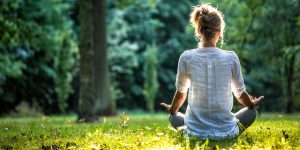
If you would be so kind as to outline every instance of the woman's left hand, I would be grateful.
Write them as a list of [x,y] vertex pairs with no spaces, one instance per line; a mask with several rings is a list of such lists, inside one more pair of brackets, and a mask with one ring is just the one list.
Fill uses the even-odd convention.
[[171,112],[169,110],[171,106],[172,105],[169,105],[165,103],[160,103],[160,106],[167,112]]

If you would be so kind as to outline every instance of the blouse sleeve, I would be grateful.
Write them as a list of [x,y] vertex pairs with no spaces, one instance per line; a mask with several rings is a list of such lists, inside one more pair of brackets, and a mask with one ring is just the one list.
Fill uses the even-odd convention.
[[182,93],[186,93],[190,85],[190,80],[187,73],[187,64],[184,58],[184,52],[180,57],[178,63],[177,73],[176,77],[176,81],[175,85],[177,90],[178,91]]
[[235,97],[240,97],[242,93],[246,90],[246,87],[245,87],[243,78],[241,69],[240,62],[238,57],[235,52],[233,56],[232,76],[232,78],[231,85],[233,94],[234,92]]

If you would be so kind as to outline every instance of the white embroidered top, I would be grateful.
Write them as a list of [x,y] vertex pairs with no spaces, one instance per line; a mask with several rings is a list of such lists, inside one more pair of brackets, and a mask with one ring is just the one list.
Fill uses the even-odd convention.
[[242,75],[239,59],[235,52],[231,51],[227,51],[212,47],[207,48],[201,48],[185,51],[179,58],[176,80],[176,90],[185,94],[189,88],[188,99],[188,104],[184,120],[188,134],[198,136],[196,137],[205,138],[218,139],[237,136],[239,130],[237,124],[237,120],[231,111],[233,106],[233,100],[232,91],[236,96],[240,96],[246,88],[245,87]]

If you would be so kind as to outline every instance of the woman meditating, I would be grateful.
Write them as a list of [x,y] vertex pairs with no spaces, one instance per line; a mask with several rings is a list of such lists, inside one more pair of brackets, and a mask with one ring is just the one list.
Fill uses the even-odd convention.
[[[265,97],[255,98],[248,94],[246,90],[238,57],[234,51],[226,51],[216,47],[216,44],[220,38],[222,45],[225,25],[223,18],[222,13],[215,8],[208,4],[204,4],[199,6],[195,6],[190,16],[190,21],[195,30],[195,35],[202,39],[198,48],[186,51],[182,53],[179,59],[176,80],[176,91],[171,105],[161,103],[161,106],[165,108],[170,114],[169,119],[171,125],[175,128],[185,125],[188,134],[194,136],[201,138],[220,139],[234,137],[243,131],[253,123],[256,117],[257,113],[254,107]],[[235,114],[231,112],[233,105],[233,98],[232,91],[239,103],[246,106]],[[187,96],[188,89],[189,89],[188,98],[188,105],[185,115],[177,111],[184,102]]]

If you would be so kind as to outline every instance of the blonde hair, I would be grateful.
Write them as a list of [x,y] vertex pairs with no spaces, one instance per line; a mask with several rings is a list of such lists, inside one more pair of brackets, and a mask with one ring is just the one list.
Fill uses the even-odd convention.
[[200,5],[194,6],[192,11],[190,15],[190,22],[191,24],[195,30],[195,35],[198,37],[205,36],[203,37],[207,40],[209,40],[215,36],[216,32],[220,32],[221,46],[223,45],[224,32],[225,28],[225,24],[222,13],[218,9],[214,7],[209,4],[204,4]]

